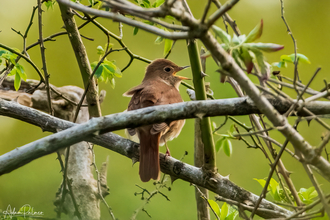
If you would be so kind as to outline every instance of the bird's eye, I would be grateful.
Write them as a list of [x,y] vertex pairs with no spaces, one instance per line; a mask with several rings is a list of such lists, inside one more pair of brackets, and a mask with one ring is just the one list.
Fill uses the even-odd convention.
[[170,67],[166,67],[164,68],[165,72],[170,72],[171,70],[171,68]]

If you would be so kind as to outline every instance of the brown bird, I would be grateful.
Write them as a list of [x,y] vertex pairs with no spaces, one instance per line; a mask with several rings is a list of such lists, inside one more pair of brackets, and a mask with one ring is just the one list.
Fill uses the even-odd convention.
[[[185,77],[176,75],[176,73],[190,66],[180,67],[168,60],[164,59],[158,59],[154,61],[147,67],[145,76],[141,84],[124,93],[124,96],[131,97],[128,107],[128,111],[158,105],[163,105],[181,102],[183,102],[179,92],[179,85],[183,79],[190,79]],[[159,180],[160,175],[159,152],[159,145],[163,145],[165,143],[167,149],[166,154],[170,155],[166,142],[178,136],[186,120],[178,120],[168,123],[164,122],[151,125],[142,126],[134,129],[126,129],[131,136],[137,135],[140,141],[140,162],[139,171],[140,177],[143,182],[149,181],[150,179]]]

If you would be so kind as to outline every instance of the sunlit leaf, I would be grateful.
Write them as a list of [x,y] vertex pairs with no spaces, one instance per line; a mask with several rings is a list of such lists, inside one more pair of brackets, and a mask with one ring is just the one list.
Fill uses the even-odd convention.
[[264,179],[260,179],[252,178],[257,181],[258,181],[258,182],[263,188],[265,186],[266,182]]
[[227,216],[228,212],[228,206],[226,202],[224,202],[221,208],[220,220],[225,220]]
[[246,37],[244,42],[248,43],[251,42],[255,41],[256,39],[260,38],[261,34],[262,36],[263,26],[263,20],[261,20],[261,22],[249,33],[247,37]]
[[18,91],[20,87],[21,83],[21,78],[18,72],[17,71],[15,75],[14,86],[15,90]]
[[222,137],[216,142],[215,146],[216,150],[216,152],[220,152],[219,151],[222,147],[225,139],[227,139],[225,137]]
[[232,155],[232,145],[231,141],[227,138],[226,138],[223,143],[223,149],[226,155],[229,157]]
[[208,201],[211,207],[215,213],[219,216],[220,216],[220,208],[218,204],[213,200],[211,200],[209,199]]
[[166,1],[164,0],[155,0],[157,1],[153,4],[153,8],[154,6],[155,8],[160,6]]
[[166,39],[165,38],[164,51],[164,55],[163,53],[164,56],[168,54],[172,47],[173,41],[174,40]]
[[230,41],[231,41],[231,39],[230,35],[225,32],[225,31],[218,27],[214,25],[213,24],[212,28],[215,33],[220,39],[221,41],[227,45],[229,45]]
[[[304,63],[311,64],[311,63],[308,58],[304,55],[299,53],[297,53],[298,61],[299,62]],[[295,58],[295,54],[292,54],[288,56],[291,58],[292,62],[294,62]]]
[[110,83],[111,86],[114,90],[115,86],[115,79],[113,78],[111,78]]
[[17,71],[20,76],[22,80],[26,81],[27,80],[27,76],[24,70],[23,66],[17,63],[15,66],[17,69]]

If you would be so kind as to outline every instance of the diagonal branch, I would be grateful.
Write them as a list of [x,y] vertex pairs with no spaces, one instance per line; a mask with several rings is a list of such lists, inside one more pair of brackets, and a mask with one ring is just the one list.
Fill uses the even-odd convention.
[[60,4],[64,5],[82,12],[100,17],[109,18],[113,20],[127,24],[131,26],[137,27],[141,29],[169,39],[175,40],[176,39],[186,39],[194,37],[192,36],[187,32],[167,32],[163,30],[153,26],[134,20],[131,19],[119,14],[110,12],[103,11],[87,7],[87,6],[82,5],[66,0],[57,0]]

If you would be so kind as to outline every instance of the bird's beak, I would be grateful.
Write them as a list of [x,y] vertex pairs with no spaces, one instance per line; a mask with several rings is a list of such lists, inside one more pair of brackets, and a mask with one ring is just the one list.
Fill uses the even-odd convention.
[[182,66],[184,67],[179,67],[179,70],[173,73],[174,76],[182,80],[190,80],[192,79],[182,76],[176,75],[176,73],[182,70],[191,67],[189,66]]

